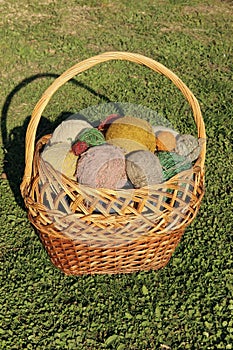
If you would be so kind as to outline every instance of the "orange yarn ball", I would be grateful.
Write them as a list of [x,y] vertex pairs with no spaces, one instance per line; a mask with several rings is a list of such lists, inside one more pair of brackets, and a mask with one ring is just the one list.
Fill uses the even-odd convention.
[[172,133],[168,131],[162,131],[158,133],[156,140],[156,146],[158,151],[168,151],[170,152],[174,150],[176,146],[176,139],[173,133]]

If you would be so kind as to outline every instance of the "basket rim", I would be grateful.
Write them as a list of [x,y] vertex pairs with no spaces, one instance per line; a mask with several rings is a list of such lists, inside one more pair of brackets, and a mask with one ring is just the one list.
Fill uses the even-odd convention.
[[39,100],[33,110],[30,121],[27,128],[25,146],[25,167],[23,179],[20,187],[23,198],[28,194],[26,189],[30,184],[32,177],[33,164],[35,148],[36,132],[41,117],[44,110],[54,93],[64,84],[78,74],[91,68],[97,64],[112,60],[124,60],[136,63],[147,67],[158,73],[162,74],[172,81],[178,88],[189,103],[193,112],[193,116],[197,127],[198,137],[203,139],[200,155],[197,161],[200,167],[202,173],[204,173],[204,166],[206,150],[206,135],[204,122],[199,104],[196,98],[191,91],[179,77],[169,69],[162,64],[152,59],[137,53],[115,51],[111,52],[106,52],[84,60],[74,65],[63,73],[48,87]]

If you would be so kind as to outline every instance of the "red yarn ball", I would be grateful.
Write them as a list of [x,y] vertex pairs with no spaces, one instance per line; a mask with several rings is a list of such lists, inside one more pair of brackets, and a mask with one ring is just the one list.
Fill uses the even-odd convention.
[[87,150],[88,148],[88,144],[84,141],[80,141],[76,142],[73,146],[72,144],[72,152],[77,156],[81,154]]

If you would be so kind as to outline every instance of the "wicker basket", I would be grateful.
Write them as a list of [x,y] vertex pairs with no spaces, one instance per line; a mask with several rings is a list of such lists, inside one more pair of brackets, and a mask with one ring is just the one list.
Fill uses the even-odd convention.
[[[67,274],[79,275],[84,274],[129,273],[142,270],[156,270],[165,266],[171,257],[183,234],[186,227],[192,222],[198,211],[204,192],[204,165],[206,149],[205,138],[205,128],[198,102],[192,93],[182,81],[172,72],[161,64],[142,55],[124,52],[107,52],[85,60],[76,64],[57,78],[45,92],[34,108],[27,131],[26,138],[25,172],[21,187],[21,191],[28,213],[29,219],[36,229],[53,264]],[[192,169],[181,172],[164,183],[144,188],[129,190],[117,190],[89,188],[69,179],[52,168],[44,165],[40,155],[41,150],[48,141],[51,135],[43,136],[35,146],[36,130],[42,114],[52,95],[65,83],[76,75],[102,62],[116,59],[129,61],[144,65],[170,79],[180,90],[191,106],[198,133],[198,137],[203,139],[200,155]],[[67,205],[69,199],[68,210],[63,210]],[[45,205],[45,195],[49,205]],[[41,176],[43,181],[43,186],[41,186]],[[89,206],[84,205],[88,200]]]

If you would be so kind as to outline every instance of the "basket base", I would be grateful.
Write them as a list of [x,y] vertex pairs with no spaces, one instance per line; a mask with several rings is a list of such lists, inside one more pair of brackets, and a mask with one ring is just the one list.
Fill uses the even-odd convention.
[[162,268],[167,265],[181,238],[185,230],[183,229],[169,233],[157,235],[153,237],[145,237],[129,243],[114,246],[98,247],[92,245],[84,244],[83,242],[73,241],[69,239],[57,238],[42,232],[38,232],[41,240],[54,266],[55,266],[67,275],[100,274],[110,274],[131,273],[140,271],[157,270]]

